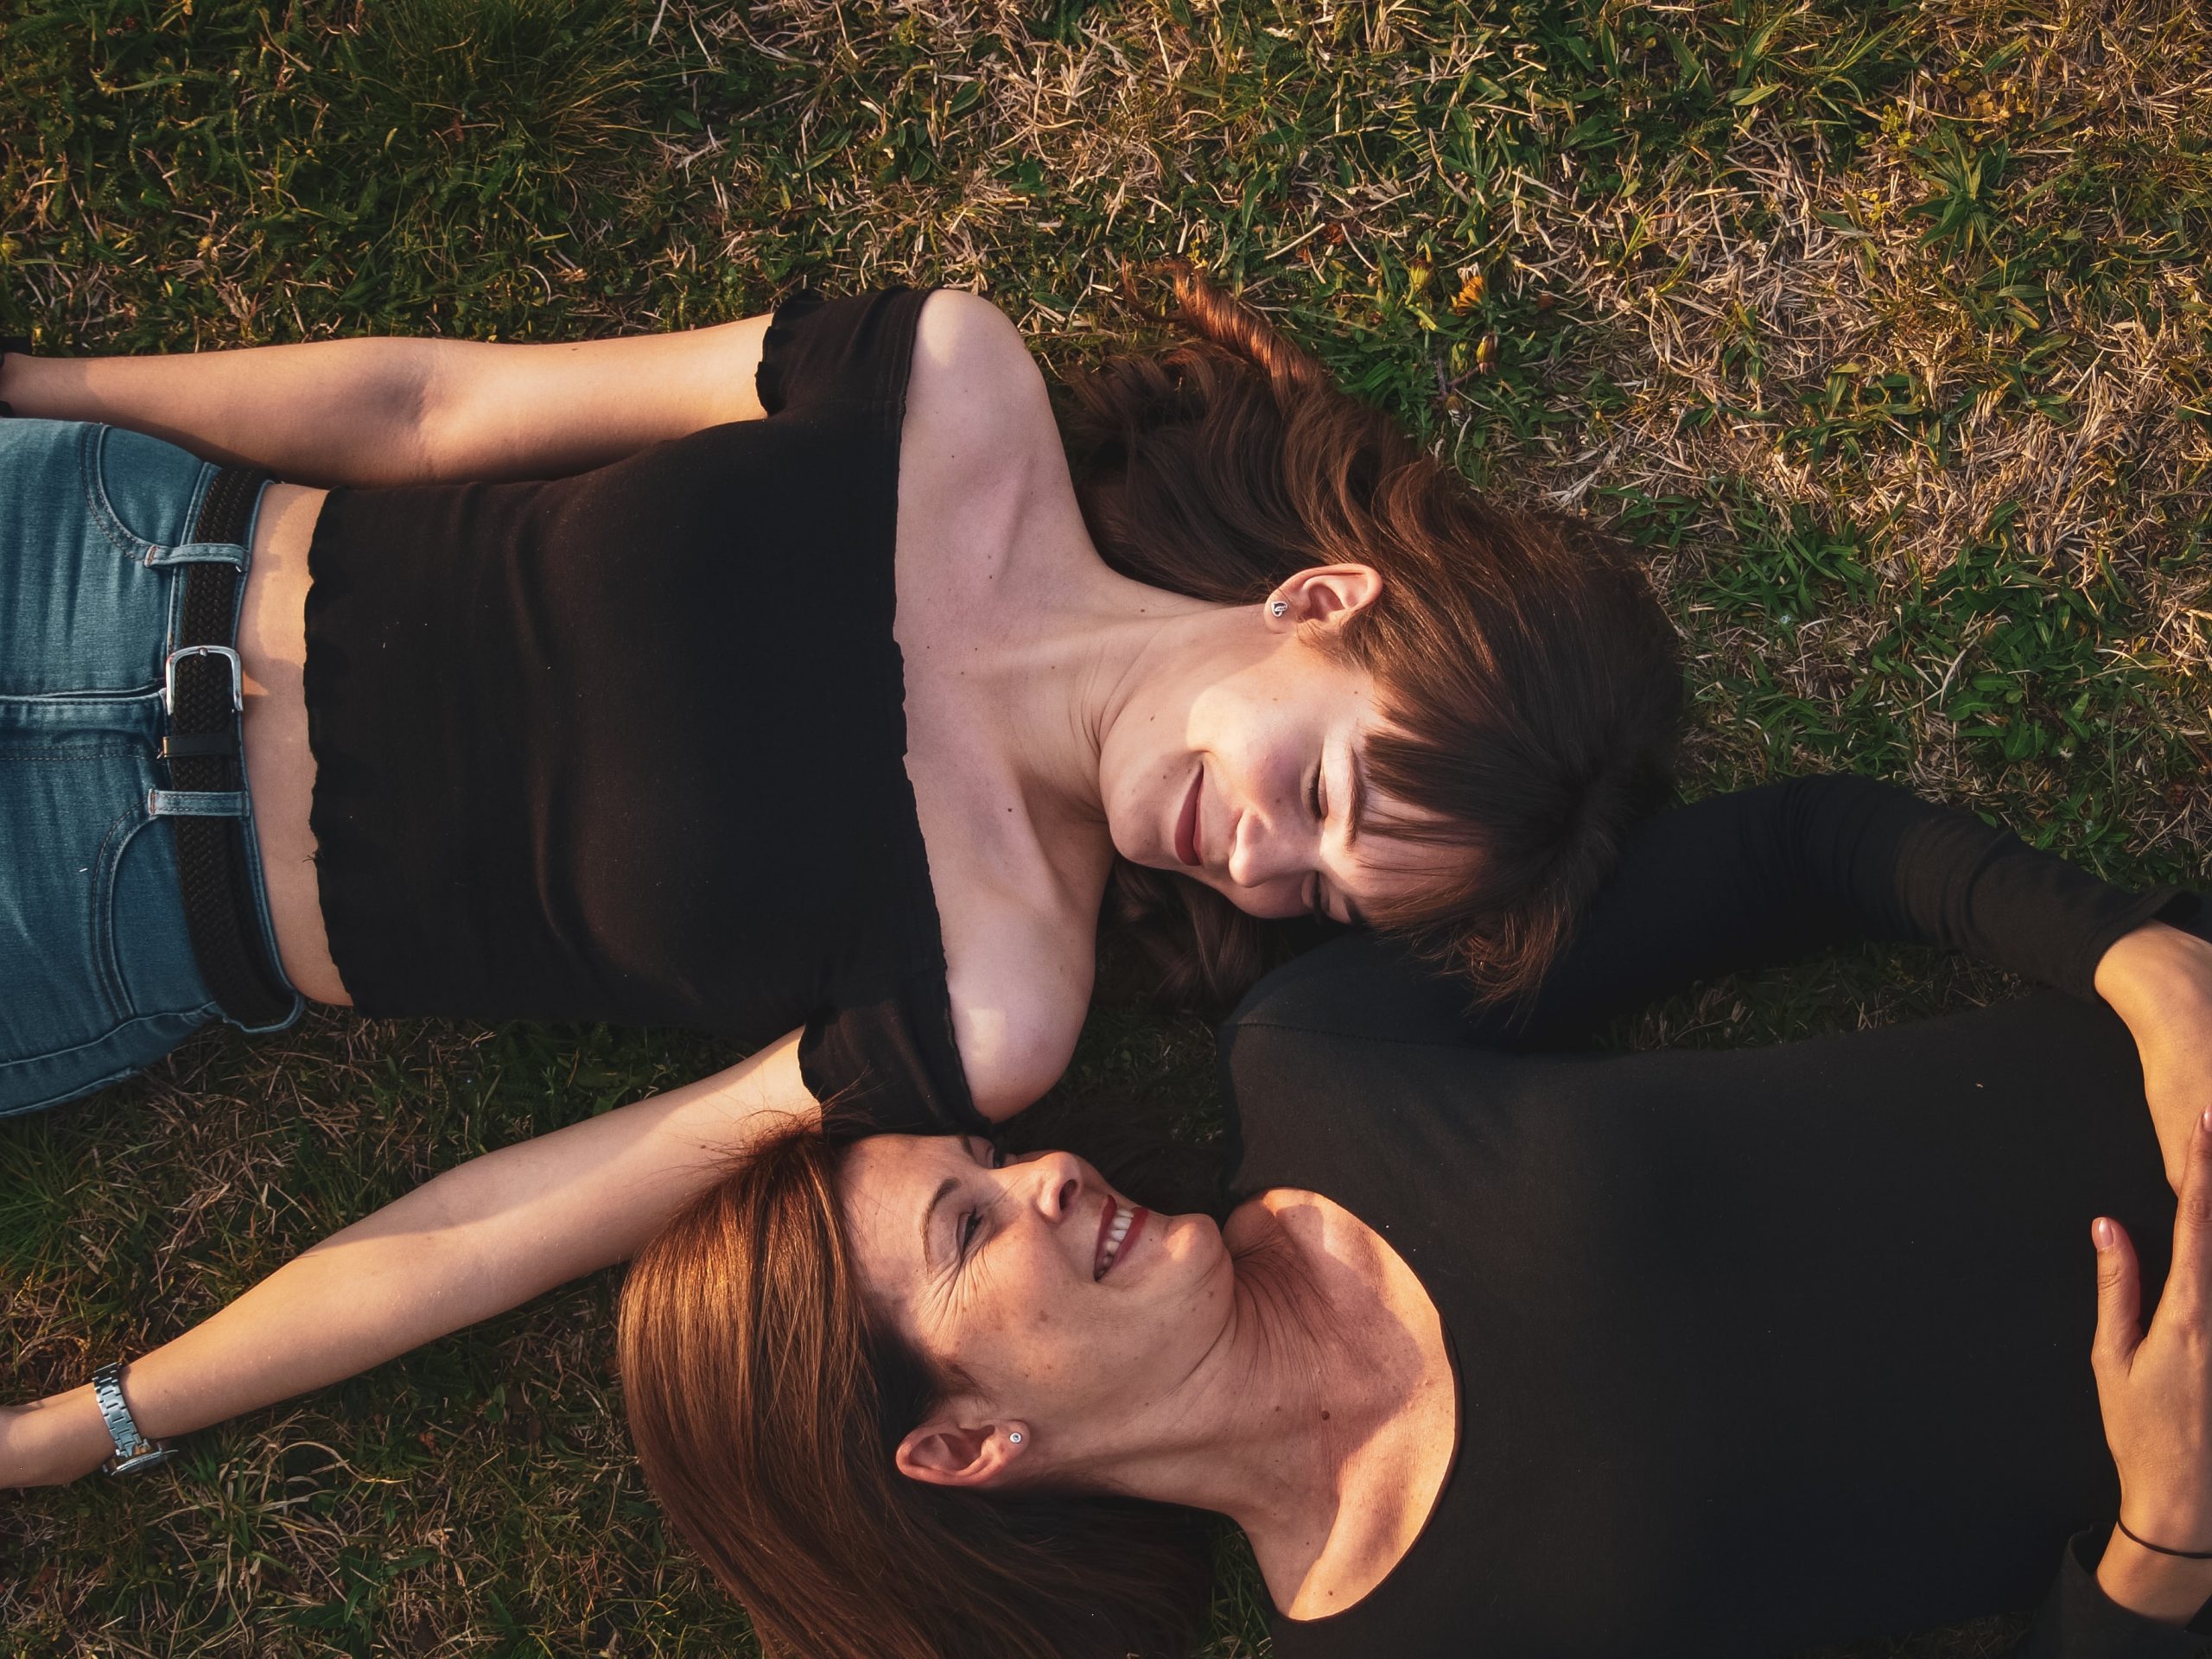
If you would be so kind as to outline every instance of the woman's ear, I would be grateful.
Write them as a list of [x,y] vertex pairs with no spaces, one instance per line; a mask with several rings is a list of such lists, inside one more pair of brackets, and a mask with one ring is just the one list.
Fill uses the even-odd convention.
[[902,1474],[925,1484],[962,1488],[982,1488],[998,1484],[1030,1449],[1031,1433],[1024,1423],[1001,1423],[964,1426],[940,1414],[907,1433],[897,1448],[893,1460]]
[[1311,568],[1289,577],[1275,589],[1262,609],[1272,629],[1294,630],[1301,624],[1317,621],[1339,623],[1371,604],[1382,590],[1382,578],[1373,567],[1355,563]]

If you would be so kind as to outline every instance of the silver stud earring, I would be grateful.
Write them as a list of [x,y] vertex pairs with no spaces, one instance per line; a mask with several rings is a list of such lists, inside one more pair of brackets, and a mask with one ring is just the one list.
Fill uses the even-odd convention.
[[1268,608],[1270,615],[1279,619],[1287,615],[1289,607],[1286,601],[1276,600],[1270,603]]
[[1010,1444],[1020,1444],[1025,1437],[1018,1431],[1009,1431],[1007,1438]]

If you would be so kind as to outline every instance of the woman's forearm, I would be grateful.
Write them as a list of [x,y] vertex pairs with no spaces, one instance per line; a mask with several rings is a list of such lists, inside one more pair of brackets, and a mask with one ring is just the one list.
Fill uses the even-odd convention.
[[2158,1622],[2177,1625],[2188,1624],[2212,1597],[2212,1562],[2179,1559],[2145,1549],[2115,1528],[2096,1572],[2097,1585],[2114,1605]]
[[2171,1181],[2178,1186],[2195,1118],[2212,1100],[2212,942],[2171,925],[2153,922],[2115,941],[2095,967],[2094,988],[2131,1029],[2142,1062],[2145,1088]]
[[1868,779],[1847,774],[1800,778],[1712,798],[1657,816],[1631,835],[1617,870],[1531,1004],[1478,1015],[1470,1035],[1522,1046],[1581,1039],[1609,1020],[1708,976],[1780,963],[1868,939],[1925,944],[1962,951],[2086,997],[2093,968],[2109,942],[2148,919],[2171,894],[2130,895],[1970,816]]
[[[205,1322],[129,1364],[123,1380],[126,1399],[143,1434],[168,1440],[353,1375],[550,1287],[533,1274],[473,1273],[475,1253],[461,1235],[428,1230],[380,1236],[350,1229],[293,1261]],[[36,1457],[10,1478],[37,1484],[67,1481],[95,1469],[113,1450],[91,1387],[87,1384],[35,1403],[20,1428]]]
[[[761,1133],[817,1110],[798,1077],[796,1033],[721,1076],[480,1157],[449,1171],[304,1253],[198,1326],[130,1363],[124,1376],[124,1396],[143,1433],[157,1440],[177,1436],[352,1376],[629,1255]],[[0,1484],[66,1481],[94,1469],[112,1449],[89,1386],[42,1400],[0,1425]]]
[[175,355],[93,357],[27,357],[12,353],[0,359],[0,398],[22,417],[97,422],[125,427],[165,439],[211,460],[263,467],[292,481],[315,485],[371,485],[414,481],[423,476],[423,414],[439,341],[363,339]]
[[770,319],[763,316],[694,330],[567,344],[511,344],[424,339],[354,339],[167,356],[0,358],[0,397],[18,416],[106,423],[159,436],[210,459],[258,467],[301,485],[353,486],[553,477],[583,470],[709,425],[762,416],[754,379]]

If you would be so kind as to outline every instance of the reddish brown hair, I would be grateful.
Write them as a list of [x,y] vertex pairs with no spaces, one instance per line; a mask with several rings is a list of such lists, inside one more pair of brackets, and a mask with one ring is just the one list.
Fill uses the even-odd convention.
[[836,1192],[840,1155],[815,1129],[777,1137],[686,1208],[635,1259],[622,1294],[619,1349],[629,1427],[650,1484],[675,1527],[747,1609],[766,1654],[821,1659],[1106,1659],[1187,1652],[1207,1609],[1212,1522],[1189,1511],[1127,1500],[1034,1493],[995,1497],[924,1485],[899,1474],[892,1459],[898,1443],[944,1397],[951,1384],[871,1315],[852,1262]]
[[[1110,567],[1146,583],[1221,603],[1254,604],[1297,570],[1336,563],[1367,563],[1382,575],[1382,594],[1337,636],[1342,655],[1372,673],[1391,732],[1373,736],[1363,752],[1371,784],[1433,819],[1374,824],[1372,832],[1465,850],[1456,874],[1373,912],[1370,919],[1465,976],[1484,999],[1503,998],[1532,987],[1612,866],[1624,830],[1666,792],[1681,705],[1675,637],[1625,544],[1578,518],[1494,505],[1412,442],[1385,413],[1339,391],[1321,365],[1238,301],[1185,269],[1173,277],[1185,342],[1161,355],[1122,358],[1065,385],[1060,420],[1077,495],[1093,540]],[[1116,876],[1120,912],[1150,943],[1174,1000],[1230,1001],[1268,963],[1270,929],[1186,877],[1121,865]]]

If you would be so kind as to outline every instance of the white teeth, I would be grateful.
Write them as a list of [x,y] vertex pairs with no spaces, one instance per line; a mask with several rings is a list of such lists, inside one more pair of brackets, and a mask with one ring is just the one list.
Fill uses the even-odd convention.
[[1094,1278],[1100,1278],[1113,1264],[1135,1219],[1134,1211],[1127,1206],[1116,1204],[1115,1219],[1109,1227]]

